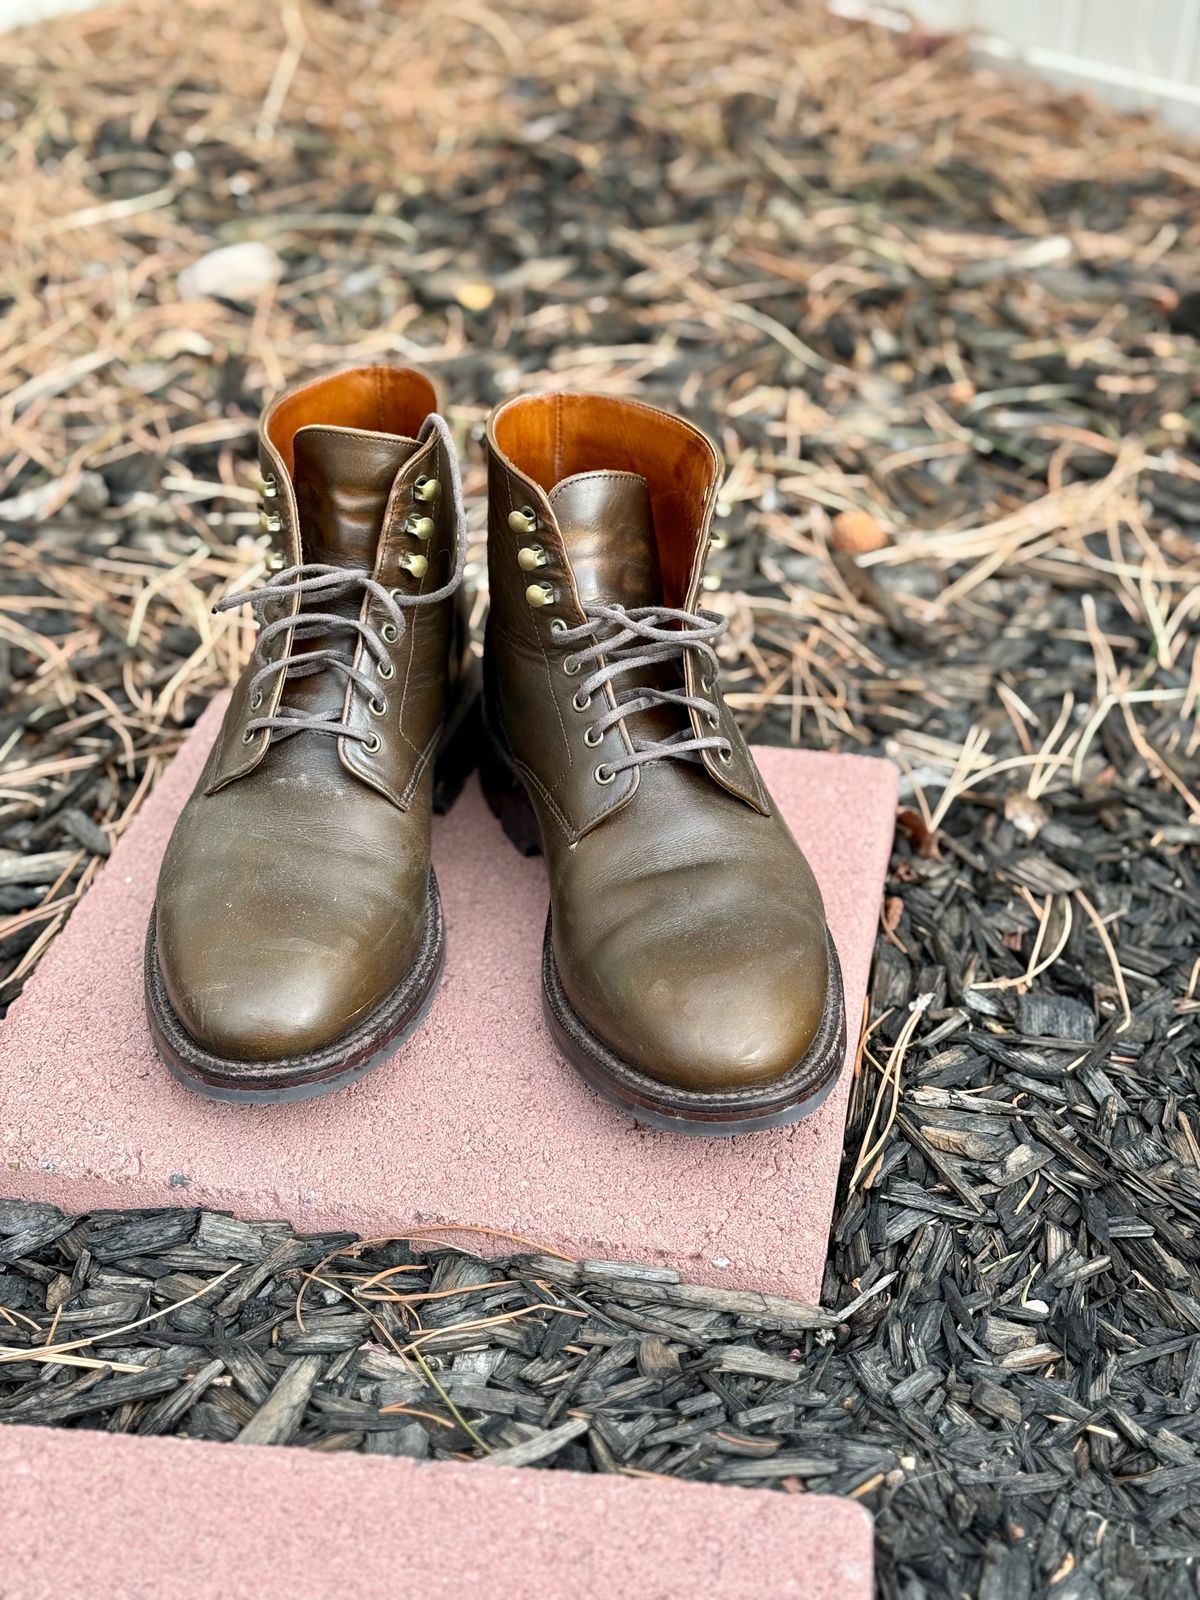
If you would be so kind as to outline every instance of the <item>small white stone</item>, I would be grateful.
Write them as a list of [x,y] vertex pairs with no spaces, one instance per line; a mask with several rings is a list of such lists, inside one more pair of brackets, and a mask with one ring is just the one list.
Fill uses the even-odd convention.
[[208,252],[182,271],[178,281],[180,296],[184,301],[207,297],[238,300],[254,299],[279,280],[283,270],[281,259],[269,245],[255,241],[246,241]]

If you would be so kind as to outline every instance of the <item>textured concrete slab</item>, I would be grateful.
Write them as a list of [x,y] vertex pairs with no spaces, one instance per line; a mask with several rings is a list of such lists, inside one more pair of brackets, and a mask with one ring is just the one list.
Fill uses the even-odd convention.
[[[347,1228],[377,1236],[420,1224],[466,1223],[508,1230],[570,1253],[671,1266],[694,1280],[818,1298],[842,1141],[849,1073],[817,1114],[796,1127],[716,1141],[644,1130],[594,1096],[554,1051],[541,1019],[538,967],[547,898],[542,863],[519,858],[488,813],[474,781],[435,833],[435,862],[447,923],[448,958],[444,984],[421,1032],[391,1061],[348,1091],[298,1105],[251,1108],[207,1103],[171,1081],[152,1050],[142,1004],[142,948],[159,862],[176,815],[196,780],[223,708],[213,706],[158,786],[7,1019],[0,1042],[0,1191],[74,1208],[172,1204],[223,1207],[250,1218],[286,1217],[303,1229]],[[817,871],[843,964],[851,1042],[857,1037],[892,830],[896,772],[884,761],[760,748],[761,771]]]
[[400,1459],[318,1455],[306,1451],[22,1427],[0,1428],[0,1600],[159,1600],[166,1594],[197,1600],[326,1600],[340,1594],[363,1600],[519,1595],[525,1600],[628,1600],[868,1600],[872,1592],[871,1522],[857,1503],[830,1497],[470,1464],[417,1465]]

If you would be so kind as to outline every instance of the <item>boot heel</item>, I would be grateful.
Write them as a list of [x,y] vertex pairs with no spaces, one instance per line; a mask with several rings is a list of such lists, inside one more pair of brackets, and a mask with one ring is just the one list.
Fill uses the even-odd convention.
[[473,684],[461,692],[451,709],[444,726],[435,759],[432,804],[434,814],[445,815],[450,811],[478,762],[484,740],[478,684]]
[[511,842],[524,857],[533,857],[542,853],[539,829],[534,811],[520,782],[505,756],[485,732],[482,741],[480,760],[480,780],[486,802]]

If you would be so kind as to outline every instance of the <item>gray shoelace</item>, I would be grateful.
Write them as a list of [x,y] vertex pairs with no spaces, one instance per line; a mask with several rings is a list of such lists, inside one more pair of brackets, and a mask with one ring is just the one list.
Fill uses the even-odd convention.
[[[586,710],[593,696],[623,673],[641,672],[665,662],[682,658],[691,649],[702,657],[708,670],[702,674],[702,688],[712,690],[720,667],[714,645],[727,628],[727,620],[712,612],[694,612],[661,606],[624,607],[617,604],[592,604],[584,607],[587,623],[557,632],[558,641],[571,650],[563,665],[570,676],[591,669],[579,685],[574,702],[577,710]],[[661,688],[643,685],[616,691],[616,705],[607,707],[592,723],[587,733],[598,742],[605,731],[625,718],[661,705],[700,712],[715,729],[718,725],[715,703],[681,688]],[[692,736],[690,722],[676,732],[660,740],[635,739],[633,751],[603,764],[612,774],[666,757],[696,761],[704,750],[715,750],[728,760],[732,747],[723,735]]]
[[[331,646],[267,661],[265,650],[280,635],[290,634],[293,641],[302,641],[340,630],[356,633],[375,665],[377,677],[390,678],[393,670],[388,650],[406,631],[405,610],[439,602],[455,592],[461,577],[461,541],[459,558],[453,578],[437,590],[412,595],[388,589],[368,574],[324,564],[310,563],[293,566],[276,573],[259,589],[231,594],[213,607],[216,613],[248,604],[261,624],[252,659],[259,664],[249,683],[249,703],[252,711],[263,704],[265,684],[282,672],[286,679],[297,679],[330,668],[336,669],[373,701],[379,693],[377,683]],[[274,741],[302,731],[323,732],[369,744],[376,738],[371,730],[354,727],[335,716],[280,706],[275,715],[248,718],[242,735],[246,738],[266,729]],[[377,628],[357,617],[321,610],[303,610],[267,621],[269,610],[298,596],[302,602],[334,602],[366,593],[380,604],[394,633],[389,641]]]

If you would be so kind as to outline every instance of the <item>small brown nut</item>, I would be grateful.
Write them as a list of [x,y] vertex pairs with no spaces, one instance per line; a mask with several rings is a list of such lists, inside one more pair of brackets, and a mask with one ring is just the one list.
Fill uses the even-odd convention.
[[887,533],[879,522],[871,513],[859,509],[840,512],[832,522],[832,539],[834,550],[856,555],[882,549],[888,542]]

